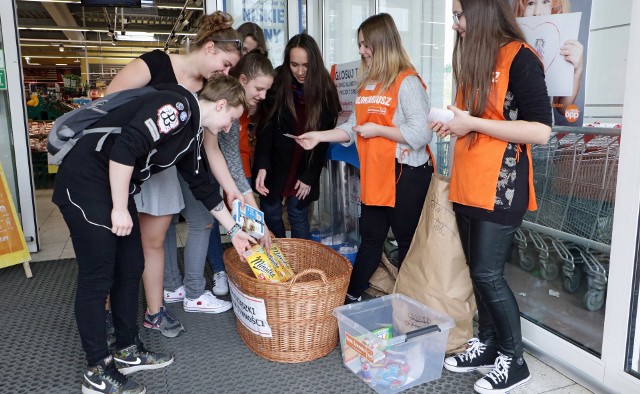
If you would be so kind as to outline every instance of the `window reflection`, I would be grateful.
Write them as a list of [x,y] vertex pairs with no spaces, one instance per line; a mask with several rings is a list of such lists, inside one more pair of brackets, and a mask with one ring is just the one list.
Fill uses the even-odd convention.
[[590,132],[588,128],[577,129],[585,133],[554,133],[548,145],[532,147],[532,161],[534,169],[534,180],[538,210],[526,214],[525,221],[517,233],[511,260],[505,271],[524,317],[553,331],[595,354],[600,355],[602,351],[602,335],[604,324],[604,307],[606,295],[619,149],[619,129]]

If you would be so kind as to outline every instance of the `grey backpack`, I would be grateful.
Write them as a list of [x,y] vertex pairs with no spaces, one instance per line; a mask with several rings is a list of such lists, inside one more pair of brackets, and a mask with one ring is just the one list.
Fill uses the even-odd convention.
[[73,148],[75,144],[82,136],[92,133],[102,133],[105,135],[100,140],[95,151],[100,151],[105,138],[112,133],[121,133],[121,127],[108,127],[92,128],[90,127],[111,111],[120,107],[138,98],[158,91],[156,87],[146,86],[141,88],[120,91],[108,95],[65,114],[56,119],[48,136],[47,147],[48,151],[53,157],[53,163],[59,165],[67,153]]

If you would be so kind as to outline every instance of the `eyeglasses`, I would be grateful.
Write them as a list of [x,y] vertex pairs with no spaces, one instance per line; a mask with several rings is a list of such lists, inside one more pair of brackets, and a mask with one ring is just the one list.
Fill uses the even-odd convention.
[[461,12],[453,13],[452,15],[453,23],[459,25],[460,23],[460,19],[459,19],[463,14],[462,10]]
[[215,42],[227,42],[231,43],[232,42],[236,44],[237,45],[235,45],[238,51],[241,51],[242,49],[243,44],[242,43],[239,39],[221,39],[219,40],[212,40]]

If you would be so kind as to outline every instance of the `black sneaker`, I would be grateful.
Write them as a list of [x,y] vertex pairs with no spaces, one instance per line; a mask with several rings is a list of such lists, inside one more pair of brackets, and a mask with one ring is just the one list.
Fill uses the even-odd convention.
[[494,368],[495,361],[498,354],[496,347],[492,346],[487,346],[477,338],[472,338],[467,342],[468,348],[464,353],[460,353],[455,356],[449,357],[444,360],[444,367],[448,370],[454,372],[468,372],[478,370],[486,374]]
[[114,355],[115,364],[121,374],[126,375],[140,370],[157,369],[163,368],[171,364],[175,360],[171,355],[164,353],[158,353],[150,352],[145,349],[138,336],[136,336],[135,343],[123,349],[116,351]]
[[109,356],[102,360],[95,366],[88,368],[83,377],[82,390],[82,394],[101,394],[105,393],[114,394],[146,394],[146,388],[142,385],[134,381],[129,379],[116,369],[112,356]]
[[495,368],[484,377],[478,380],[474,385],[475,391],[482,394],[496,394],[507,393],[516,388],[528,383],[531,379],[531,375],[526,364],[525,360],[521,357],[517,359],[499,353],[499,355],[495,362]]
[[345,299],[345,305],[362,301],[362,296],[357,297],[357,298],[347,293]]

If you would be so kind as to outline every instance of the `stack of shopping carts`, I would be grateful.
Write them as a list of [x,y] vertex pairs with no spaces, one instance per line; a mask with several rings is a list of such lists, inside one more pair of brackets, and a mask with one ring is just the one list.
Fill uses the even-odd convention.
[[534,168],[534,180],[538,210],[526,214],[524,224],[518,229],[512,258],[525,270],[532,271],[538,266],[541,278],[553,280],[562,272],[564,290],[571,294],[577,292],[586,277],[588,289],[583,298],[584,307],[591,311],[599,310],[604,305],[608,272],[620,139],[620,129],[594,129],[594,133],[583,133],[557,132],[552,134],[549,144],[532,147],[532,160]]

